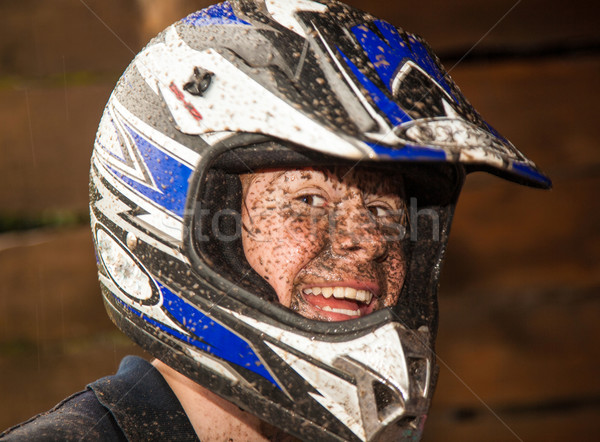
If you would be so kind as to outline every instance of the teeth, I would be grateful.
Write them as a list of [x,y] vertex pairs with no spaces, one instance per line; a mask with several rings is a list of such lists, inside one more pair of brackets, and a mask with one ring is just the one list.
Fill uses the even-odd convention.
[[334,298],[338,299],[342,299],[344,298],[345,290],[343,287],[335,287],[333,290],[333,294]]
[[356,300],[363,302],[369,303],[371,300],[372,296],[371,292],[364,290],[357,290],[356,293]]
[[328,306],[325,306],[321,307],[321,311],[322,310],[331,312],[344,314],[350,316],[360,316],[360,311],[358,310],[354,310],[340,309],[332,308]]
[[357,290],[349,287],[346,287],[344,290],[344,298],[349,299],[357,299]]
[[303,293],[308,294],[318,295],[320,294],[327,299],[331,298],[332,296],[337,299],[349,299],[354,300],[368,304],[371,302],[373,295],[369,290],[359,290],[349,287],[311,287],[303,289]]

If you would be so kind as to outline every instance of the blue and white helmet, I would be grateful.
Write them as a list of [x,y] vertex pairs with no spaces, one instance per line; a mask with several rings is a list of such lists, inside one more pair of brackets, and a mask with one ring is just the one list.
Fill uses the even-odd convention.
[[[108,102],[97,133],[91,165],[91,223],[97,252],[100,283],[108,313],[118,326],[144,348],[191,379],[282,430],[306,440],[359,441],[419,439],[434,388],[436,369],[433,347],[437,322],[437,283],[454,207],[466,171],[485,170],[526,185],[549,188],[550,181],[516,148],[486,123],[464,98],[423,39],[337,1],[281,0],[230,0],[195,13],[167,28],[136,56],[119,81]],[[409,270],[398,305],[355,320],[329,323],[307,319],[276,304],[273,289],[247,264],[241,244],[239,219],[241,191],[238,175],[269,167],[350,164],[359,163],[392,169],[404,175],[408,194],[436,216],[417,216],[406,245],[410,250]]]

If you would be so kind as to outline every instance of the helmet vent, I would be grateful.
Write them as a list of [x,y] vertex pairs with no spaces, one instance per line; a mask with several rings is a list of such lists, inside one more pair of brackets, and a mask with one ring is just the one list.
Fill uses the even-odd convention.
[[423,358],[409,358],[406,359],[408,363],[409,377],[415,382],[411,382],[411,387],[410,396],[414,398],[422,397],[426,396],[427,385],[429,376],[427,359]]
[[431,117],[435,116],[440,117],[446,116],[445,108],[442,103],[443,100],[449,101],[453,101],[451,97],[421,69],[418,65],[409,61],[404,64],[393,81],[392,86],[392,92],[395,100],[399,101],[401,105],[413,119],[417,119]]
[[378,413],[379,420],[381,421],[385,420],[386,414],[386,410],[389,406],[394,405],[398,405],[402,403],[401,399],[397,393],[389,387],[383,383],[379,381],[373,381],[372,386],[376,404]]
[[194,67],[194,72],[190,80],[182,87],[185,91],[193,95],[199,96],[203,96],[204,92],[210,87],[212,81],[213,73],[205,70],[203,70],[198,67]]

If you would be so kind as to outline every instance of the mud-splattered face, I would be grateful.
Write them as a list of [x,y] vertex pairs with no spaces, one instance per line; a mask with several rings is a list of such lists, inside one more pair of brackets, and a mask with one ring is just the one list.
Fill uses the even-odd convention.
[[405,202],[401,178],[366,169],[316,169],[308,168],[268,171],[241,176],[243,191],[242,218],[242,242],[248,262],[275,290],[281,304],[308,318],[329,321],[339,321],[360,317],[397,302],[405,277],[406,264],[401,240],[404,236]]

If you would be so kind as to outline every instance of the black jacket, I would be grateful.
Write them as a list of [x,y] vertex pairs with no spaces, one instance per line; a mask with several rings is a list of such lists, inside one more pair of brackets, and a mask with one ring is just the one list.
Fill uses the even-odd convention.
[[0,436],[0,441],[70,441],[75,440],[114,441],[151,441],[156,440],[199,441],[192,426],[178,400],[160,373],[147,361],[135,356],[127,356],[122,360],[117,374],[100,379],[88,385],[86,390],[77,393],[64,400],[52,409],[5,431]]

